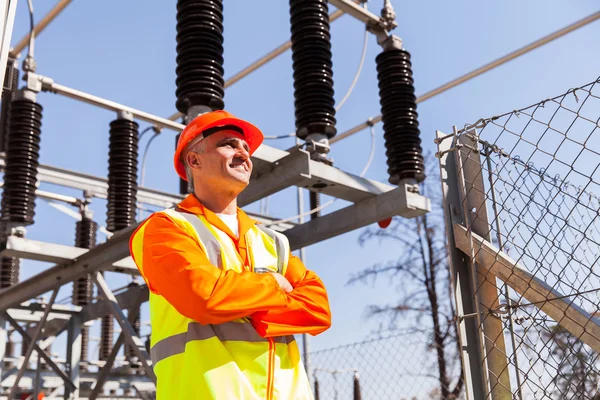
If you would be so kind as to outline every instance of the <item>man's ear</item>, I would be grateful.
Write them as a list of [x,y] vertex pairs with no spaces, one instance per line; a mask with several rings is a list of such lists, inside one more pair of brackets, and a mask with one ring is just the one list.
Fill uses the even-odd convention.
[[186,154],[186,158],[187,164],[191,167],[195,169],[198,169],[202,167],[202,164],[200,158],[198,154],[194,152],[190,152]]

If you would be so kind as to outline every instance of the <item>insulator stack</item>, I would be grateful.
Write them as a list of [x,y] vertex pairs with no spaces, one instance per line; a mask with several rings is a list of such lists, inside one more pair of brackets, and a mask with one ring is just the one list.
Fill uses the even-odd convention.
[[293,69],[296,125],[296,133],[299,138],[305,139],[312,134],[321,134],[330,139],[336,135],[335,105],[333,83],[332,59],[329,24],[328,5],[327,0],[290,0],[291,34]]
[[136,199],[138,187],[137,183],[138,175],[138,143],[139,139],[137,123],[129,119],[122,118],[114,120],[110,124],[108,189],[107,216],[107,231],[115,232],[125,228],[135,221],[136,211]]
[[112,315],[108,315],[102,318],[101,329],[101,334],[99,356],[99,360],[107,360],[109,357],[112,350],[113,345],[114,325],[114,319]]
[[4,85],[2,92],[0,114],[0,152],[5,152],[9,133],[9,121],[10,107],[11,103],[16,97],[18,89],[19,72],[16,61],[17,60],[10,58],[7,63],[5,77],[5,81],[6,85]]
[[42,121],[42,106],[27,98],[18,98],[11,102],[9,120],[9,132],[6,153],[6,161],[4,179],[4,188],[2,196],[2,219],[24,225],[29,225],[34,223],[35,194],[37,181],[37,172],[39,164],[40,137]]
[[[8,337],[6,342],[5,353],[5,358],[14,358],[15,356],[15,343],[12,339],[12,336],[9,332]],[[5,361],[7,362],[3,365],[7,368],[11,368],[15,365],[13,361]]]
[[[140,311],[139,309],[137,310],[130,310],[130,312],[137,312],[137,315],[132,325],[133,330],[136,336],[140,337],[141,327],[141,318]],[[133,360],[132,359],[137,357],[134,351],[132,346],[128,343],[126,343],[125,348],[125,354],[128,356],[129,360]]]
[[[84,216],[82,220],[76,223],[75,247],[90,249],[96,245],[96,241],[97,223],[89,218]],[[92,294],[93,288],[91,276],[89,274],[75,281],[73,291],[72,303],[75,305],[81,306],[89,304],[92,298]]]
[[176,107],[182,114],[187,114],[190,107],[197,106],[204,106],[214,110],[220,110],[224,108],[223,27],[223,7],[222,0],[177,0],[177,37],[176,97],[177,95]]
[[[309,192],[309,196],[310,210],[313,210],[319,207],[320,207],[321,203],[320,198],[320,194],[316,192],[310,191]],[[321,213],[322,212],[318,211],[311,214],[311,220],[315,219],[319,217],[320,217]]]
[[150,354],[151,348],[151,335],[148,335],[145,342],[145,348],[147,353]]
[[[82,220],[76,223],[75,247],[90,249],[96,245],[96,235],[98,224],[87,216],[83,216]],[[83,306],[91,303],[93,292],[92,276],[88,274],[85,276],[74,281],[72,301],[73,305]],[[89,327],[83,326],[81,329],[81,361],[85,362],[88,361],[89,333]]]
[[418,182],[422,182],[425,178],[424,160],[422,153],[414,84],[411,66],[410,55],[406,50],[397,48],[389,48],[380,53],[376,58],[381,109],[385,142],[389,177],[389,182],[396,185],[403,179],[414,179]]
[[20,262],[19,258],[9,257],[1,257],[0,262],[0,289],[10,287],[18,283],[19,279],[20,267]]
[[[81,354],[80,359],[83,363],[88,361],[89,347],[89,327],[87,326],[82,326],[81,329]],[[85,368],[84,364],[82,367]]]

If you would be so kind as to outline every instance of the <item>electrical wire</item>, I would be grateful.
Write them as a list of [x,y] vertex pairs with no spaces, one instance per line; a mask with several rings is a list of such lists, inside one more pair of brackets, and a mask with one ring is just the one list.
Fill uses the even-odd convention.
[[[361,56],[358,67],[352,82],[349,88],[340,102],[335,106],[335,110],[339,111],[344,104],[348,99],[352,93],[361,75],[364,64],[366,57],[368,46],[369,33],[367,29],[365,30],[362,49]],[[295,133],[289,133],[291,134],[276,136],[264,136],[264,139],[269,140],[273,140],[284,139],[297,136]],[[367,4],[366,1],[363,5],[364,9],[367,10]]]
[[35,30],[34,15],[34,11],[33,7],[32,0],[28,0],[28,5],[30,16],[30,33],[28,50],[27,57],[29,58],[33,58],[34,56],[34,42]]
[[[145,174],[146,164],[148,153],[149,148],[154,139],[160,134],[160,131],[155,131],[155,134],[151,137],[146,145],[143,155],[142,160],[140,178],[140,182],[139,186],[142,187],[144,186]],[[137,208],[138,210],[138,222],[142,219],[143,209],[139,204]],[[147,127],[140,135],[140,138],[148,129]],[[153,127],[148,127],[151,128]]]
[[[295,220],[315,213],[335,203],[339,198],[335,198],[315,208],[303,213],[299,214],[295,216],[275,221],[266,225],[268,227],[282,223],[290,222]],[[370,154],[367,162],[360,175],[361,179],[366,173],[369,169],[372,163],[374,157],[375,149],[375,129],[374,124],[370,125],[371,147]]]
[[149,140],[147,144],[146,145],[142,159],[141,169],[140,180],[140,185],[138,186],[143,187],[144,185],[145,176],[145,172],[147,157],[149,148],[154,139],[159,135],[159,133],[155,133]]
[[[352,93],[357,83],[362,71],[367,52],[369,35],[369,32],[365,29],[362,52],[360,62],[354,78],[348,90],[345,95],[335,108],[338,112],[344,104]],[[367,9],[367,3],[364,3],[364,8]]]

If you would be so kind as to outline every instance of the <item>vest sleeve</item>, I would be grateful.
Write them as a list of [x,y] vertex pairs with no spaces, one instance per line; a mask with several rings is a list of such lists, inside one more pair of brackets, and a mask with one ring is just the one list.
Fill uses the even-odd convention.
[[305,333],[316,335],[322,333],[331,326],[331,315],[327,292],[321,280],[313,271],[307,270],[301,261],[296,257],[291,255],[285,276],[294,288],[292,292],[287,294],[290,303],[284,308],[254,313],[251,317],[252,324],[260,335],[264,337],[271,337]]
[[274,277],[269,274],[257,274],[250,272],[223,271],[210,263],[206,255],[194,238],[187,234],[183,227],[166,215],[154,214],[148,222],[143,232],[142,258],[132,253],[135,261],[143,264],[139,266],[151,291],[164,297],[181,314],[202,324],[217,324],[248,316],[258,311],[285,308],[289,301],[285,293],[280,288]]

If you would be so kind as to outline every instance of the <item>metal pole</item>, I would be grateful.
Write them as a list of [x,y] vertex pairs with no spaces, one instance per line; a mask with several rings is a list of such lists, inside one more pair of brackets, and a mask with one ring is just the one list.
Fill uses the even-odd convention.
[[455,136],[442,140],[446,135],[438,130],[437,137],[438,152],[443,199],[443,204],[448,245],[448,255],[454,299],[456,304],[458,336],[461,350],[460,354],[463,367],[466,396],[467,400],[480,400],[486,398],[486,383],[485,374],[482,366],[483,354],[480,349],[482,341],[478,331],[477,321],[473,317],[478,306],[475,301],[475,288],[472,283],[470,265],[464,254],[456,248],[452,226],[455,221],[462,223],[464,216],[461,206],[458,182],[458,174],[456,158],[450,153],[456,149]]
[[27,368],[28,362],[31,355],[36,345],[36,343],[43,329],[44,325],[51,310],[60,288],[56,288],[53,293],[50,300],[45,309],[42,317],[36,328],[34,335],[32,337],[23,360],[23,363],[16,376],[15,381],[11,389],[10,394],[8,398],[10,399],[14,398],[20,380],[25,372]]
[[55,83],[51,78],[37,75],[41,82],[43,90],[58,94],[112,111],[118,112],[122,111],[131,113],[134,118],[155,124],[158,127],[171,129],[178,132],[184,129],[185,125],[160,117],[114,102]]
[[0,313],[0,378],[2,375],[2,370],[4,366],[4,359],[6,350],[6,346],[8,341],[8,335],[7,322],[3,314],[5,313]]
[[[475,292],[475,300],[479,302],[480,325],[484,339],[484,350],[485,358],[483,366],[487,364],[491,398],[495,400],[513,400],[506,349],[504,339],[504,327],[501,319],[493,314],[490,310],[497,310],[499,306],[499,293],[496,276],[485,267],[472,259],[471,263],[474,267],[476,285]],[[456,156],[462,168],[458,170],[461,189],[466,226],[473,232],[489,241],[491,237],[486,204],[487,198],[483,180],[483,170],[475,130],[458,137],[458,142],[461,146],[457,152]]]
[[[518,57],[538,48],[569,33],[593,22],[600,18],[600,11],[599,11],[568,26],[516,50],[483,66],[457,78],[418,97],[416,102],[419,103],[427,100],[472,79],[506,63]],[[377,123],[381,122],[382,115],[378,115],[338,135],[330,140],[330,144],[337,142],[367,128],[373,123]]]
[[8,0],[8,2],[4,1],[2,6],[0,6],[0,85],[4,86],[4,81],[9,52],[10,43],[12,35],[15,17],[16,14],[17,0]]
[[83,322],[80,315],[74,315],[70,318],[67,339],[67,372],[71,381],[74,385],[73,389],[69,388],[65,388],[64,397],[65,400],[79,399],[79,386],[80,368],[81,354],[82,332],[82,326]]
[[[40,33],[73,1],[71,0],[60,0],[43,18],[34,28],[34,36],[37,38]],[[11,51],[10,53],[13,58],[18,58],[21,51],[27,46],[29,39],[29,34],[26,34]]]

